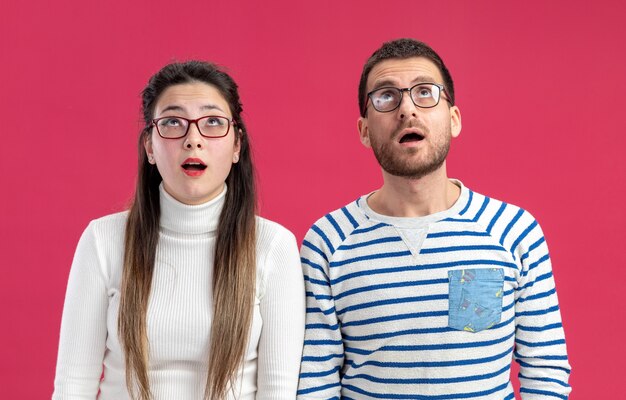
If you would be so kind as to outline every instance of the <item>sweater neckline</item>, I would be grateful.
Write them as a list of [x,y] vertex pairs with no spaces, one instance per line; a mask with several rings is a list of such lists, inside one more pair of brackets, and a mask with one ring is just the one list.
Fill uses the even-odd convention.
[[180,202],[170,195],[164,188],[163,183],[159,185],[160,197],[160,224],[161,228],[179,233],[190,234],[200,234],[211,233],[217,231],[219,219],[225,200],[225,195],[227,191],[226,184],[220,194],[213,199],[205,203],[197,205],[188,205]]
[[462,209],[466,206],[469,200],[469,190],[463,185],[461,181],[454,179],[450,179],[451,182],[460,187],[461,191],[459,198],[456,201],[449,209],[443,211],[420,217],[396,217],[379,214],[372,210],[367,203],[367,198],[372,195],[375,191],[360,197],[357,201],[358,205],[367,217],[372,220],[385,223],[399,228],[416,229],[422,228],[430,224],[459,214]]

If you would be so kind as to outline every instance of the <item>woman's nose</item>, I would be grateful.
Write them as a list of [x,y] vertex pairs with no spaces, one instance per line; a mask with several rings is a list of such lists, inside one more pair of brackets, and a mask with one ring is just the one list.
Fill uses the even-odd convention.
[[203,138],[196,123],[192,123],[189,127],[189,131],[185,137],[184,146],[188,149],[196,148],[200,149],[202,148]]

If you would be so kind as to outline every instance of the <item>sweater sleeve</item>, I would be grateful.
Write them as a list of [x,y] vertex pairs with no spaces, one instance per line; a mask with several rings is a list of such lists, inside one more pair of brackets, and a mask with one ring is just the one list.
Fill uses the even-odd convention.
[[341,395],[341,379],[340,372],[344,362],[344,349],[341,331],[336,313],[329,272],[329,260],[332,253],[328,240],[324,235],[323,230],[314,225],[305,238],[301,250],[301,261],[304,274],[306,294],[306,315],[305,338],[297,400],[314,399],[339,399]]
[[520,366],[520,393],[523,400],[536,400],[550,398],[567,399],[571,389],[568,383],[570,368],[568,361],[563,328],[548,249],[542,232],[535,220],[531,230],[521,244],[517,255],[520,259],[522,267],[515,301],[516,313],[516,349],[514,355]]
[[302,351],[304,331],[304,286],[295,237],[285,229],[281,229],[273,240],[271,249],[265,263],[267,270],[264,281],[265,285],[264,292],[259,305],[263,323],[258,349],[257,400],[294,400],[296,391]]
[[70,271],[63,312],[55,380],[52,400],[96,399],[102,372],[107,333],[106,320],[108,301],[107,290],[99,259],[93,221],[83,233],[78,245]]

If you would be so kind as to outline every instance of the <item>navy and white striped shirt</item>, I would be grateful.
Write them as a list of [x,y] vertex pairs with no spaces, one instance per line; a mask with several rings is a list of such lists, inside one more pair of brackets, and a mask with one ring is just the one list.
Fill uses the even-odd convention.
[[450,210],[419,218],[402,218],[382,216],[369,209],[365,196],[317,221],[305,237],[301,251],[307,294],[307,318],[298,399],[408,399],[431,400],[458,399],[515,399],[509,375],[513,357],[520,365],[521,392],[524,399],[567,399],[569,371],[564,335],[548,250],[541,228],[531,215],[518,207],[472,192],[455,181],[462,188],[460,198]]

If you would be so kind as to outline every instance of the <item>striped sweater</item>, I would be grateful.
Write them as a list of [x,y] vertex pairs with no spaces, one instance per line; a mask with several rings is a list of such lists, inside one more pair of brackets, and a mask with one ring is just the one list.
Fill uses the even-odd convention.
[[509,376],[512,358],[520,364],[520,391],[523,399],[567,399],[570,388],[567,382],[570,372],[559,308],[548,250],[541,228],[531,215],[518,207],[475,193],[455,181],[462,188],[460,198],[449,210],[419,218],[402,218],[379,215],[370,209],[364,196],[318,220],[305,237],[301,251],[307,295],[306,333],[297,399],[408,399],[431,400],[456,399],[515,399]]

